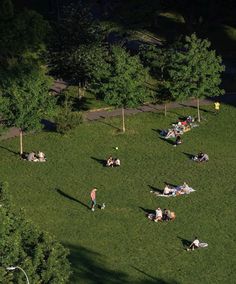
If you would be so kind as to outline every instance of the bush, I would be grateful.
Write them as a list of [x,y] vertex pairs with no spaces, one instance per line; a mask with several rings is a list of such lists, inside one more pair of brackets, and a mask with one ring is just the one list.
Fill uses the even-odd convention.
[[62,134],[64,134],[73,129],[81,123],[82,123],[83,119],[82,118],[82,114],[78,112],[73,112],[69,103],[65,103],[64,105],[59,112],[56,118],[55,117],[56,131]]
[[69,261],[67,259],[70,250],[64,248],[60,243],[56,241],[47,233],[41,231],[33,224],[25,218],[23,211],[16,213],[8,195],[7,184],[0,184],[0,216],[1,220],[0,229],[0,244],[1,250],[0,267],[0,283],[25,283],[25,276],[22,272],[7,271],[5,267],[14,266],[18,266],[24,269],[29,277],[30,283],[59,284],[68,283],[69,277],[71,273]]

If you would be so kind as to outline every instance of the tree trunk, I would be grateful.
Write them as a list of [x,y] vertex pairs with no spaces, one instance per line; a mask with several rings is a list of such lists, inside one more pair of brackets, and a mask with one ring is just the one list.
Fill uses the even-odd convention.
[[125,111],[123,106],[122,108],[122,130],[124,134],[125,132]]
[[166,117],[167,113],[167,106],[165,102],[164,107],[164,114]]
[[198,118],[198,122],[202,121],[201,120],[200,113],[199,102],[199,98],[197,98],[197,106]]
[[19,129],[20,143],[20,155],[24,154],[23,153],[23,132],[21,128]]

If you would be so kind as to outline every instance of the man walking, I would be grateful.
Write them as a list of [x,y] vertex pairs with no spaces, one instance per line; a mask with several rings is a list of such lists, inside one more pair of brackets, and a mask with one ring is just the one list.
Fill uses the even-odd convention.
[[96,194],[97,188],[93,188],[90,194],[91,200],[91,210],[94,211],[95,210],[96,202]]

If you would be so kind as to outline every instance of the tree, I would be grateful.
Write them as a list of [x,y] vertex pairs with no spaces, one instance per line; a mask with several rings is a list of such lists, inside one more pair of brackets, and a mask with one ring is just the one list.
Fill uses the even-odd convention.
[[165,117],[167,114],[167,103],[174,99],[169,91],[166,87],[165,81],[167,80],[168,76],[168,69],[170,61],[171,53],[171,49],[151,45],[147,46],[142,46],[140,50],[140,56],[144,66],[148,66],[150,74],[155,81],[156,81],[156,85],[150,85],[150,88],[154,91],[155,95],[154,98],[156,102],[160,103],[164,103],[164,111]]
[[216,96],[224,94],[224,90],[220,89],[221,75],[225,68],[222,64],[222,60],[220,56],[217,56],[215,51],[209,49],[210,45],[209,41],[205,39],[204,40],[200,39],[194,34],[190,36],[186,36],[181,48],[172,50],[171,57],[171,63],[168,68],[168,78],[165,84],[166,87],[174,98],[179,100],[186,99],[193,97],[197,100],[198,119],[199,123],[201,119],[200,116],[199,99],[206,97]]
[[138,56],[132,56],[120,46],[111,46],[111,53],[109,58],[110,62],[109,71],[109,75],[101,82],[100,87],[100,92],[104,94],[104,99],[108,104],[113,105],[117,107],[121,107],[122,111],[122,129],[125,133],[125,108],[130,107],[135,107],[143,102],[147,96],[148,91],[145,85],[145,81],[148,75],[147,71],[142,65],[140,61]]
[[28,64],[17,65],[7,70],[3,69],[0,69],[0,111],[5,124],[8,127],[18,127],[20,132],[20,154],[23,154],[22,135],[23,131],[36,130],[41,128],[40,120],[53,108],[54,102],[54,98],[49,95],[49,89],[51,85],[51,79],[47,77],[44,68],[36,65],[32,66]]
[[66,6],[64,6],[61,12],[60,18],[54,26],[53,32],[54,36],[51,42],[48,59],[51,67],[51,72],[57,76],[59,76],[72,84],[78,86],[78,96],[82,97],[87,87],[90,83],[94,74],[95,74],[94,70],[96,67],[104,64],[104,58],[106,54],[106,49],[102,41],[104,37],[102,27],[93,17],[89,7],[79,1],[76,5],[72,3]]
[[1,248],[0,269],[0,283],[25,283],[25,279],[23,273],[7,272],[6,267],[13,266],[20,266],[26,271],[31,283],[60,284],[68,283],[70,273],[70,265],[67,257],[70,252],[48,234],[48,233],[40,231],[37,227],[27,220],[23,211],[16,211],[9,196],[7,184],[0,183],[0,215],[1,219],[0,230],[0,244]]
[[0,63],[6,67],[13,62],[15,63],[16,61],[21,62],[22,58],[27,58],[28,60],[31,58],[35,59],[45,47],[44,43],[50,29],[48,22],[44,20],[41,15],[34,11],[25,9],[21,12],[15,11],[11,0],[2,0],[0,3],[0,35],[1,39],[0,44]]

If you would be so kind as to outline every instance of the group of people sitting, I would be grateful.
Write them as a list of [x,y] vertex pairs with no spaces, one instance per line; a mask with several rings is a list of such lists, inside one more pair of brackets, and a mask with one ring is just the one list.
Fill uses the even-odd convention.
[[205,153],[201,152],[200,151],[197,155],[192,157],[192,160],[198,162],[205,162],[209,161],[209,156]]
[[106,166],[109,167],[120,166],[121,165],[120,160],[121,159],[116,158],[111,157],[113,156],[108,156],[110,157],[106,160]]
[[175,124],[172,124],[172,128],[169,128],[171,129],[161,131],[161,133],[159,133],[167,139],[172,138],[177,138],[177,137],[190,130],[191,130],[191,128],[195,126],[193,123],[194,122],[194,118],[192,116],[188,116],[186,119]]
[[22,159],[29,161],[38,162],[46,162],[46,157],[44,153],[40,151],[37,154],[33,151],[29,153],[23,153],[22,155]]
[[175,212],[170,211],[169,209],[164,209],[163,212],[161,208],[157,208],[155,211],[155,215],[154,213],[150,213],[147,215],[148,219],[149,219],[155,222],[167,221],[174,220],[176,217]]
[[167,195],[165,196],[172,195],[176,195],[174,196],[179,195],[188,194],[194,190],[190,187],[189,186],[185,181],[183,185],[174,187],[167,184],[166,185],[163,191],[163,195]]

